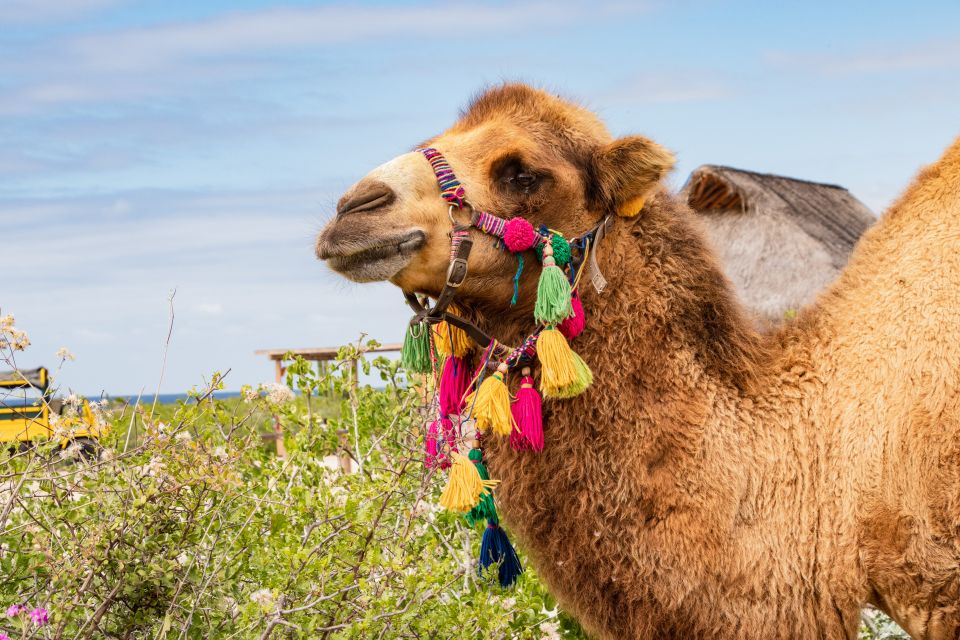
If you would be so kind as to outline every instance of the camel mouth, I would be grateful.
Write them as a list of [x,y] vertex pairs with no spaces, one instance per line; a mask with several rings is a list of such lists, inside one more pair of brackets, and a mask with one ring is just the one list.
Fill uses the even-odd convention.
[[331,239],[327,233],[322,234],[317,243],[316,254],[319,259],[325,261],[334,271],[356,282],[371,282],[388,280],[410,263],[415,253],[426,244],[426,235],[422,230],[416,229],[400,234],[383,238],[365,238],[358,240],[336,242]]

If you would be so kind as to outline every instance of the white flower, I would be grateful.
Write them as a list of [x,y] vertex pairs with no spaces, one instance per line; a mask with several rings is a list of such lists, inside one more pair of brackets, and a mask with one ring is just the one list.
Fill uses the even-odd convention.
[[80,445],[73,440],[65,449],[61,450],[60,455],[61,459],[71,459],[79,457],[81,453],[82,449]]
[[212,452],[213,456],[221,460],[227,460],[229,456],[227,451],[224,446],[216,446]]
[[266,401],[271,405],[276,406],[290,401],[294,399],[294,392],[288,387],[280,383],[271,383],[263,386],[263,388],[266,393]]
[[[26,333],[12,326],[3,326],[0,330],[0,348],[9,348],[15,351],[20,351],[26,349],[30,344],[30,340]],[[7,316],[11,320],[12,322],[12,316]]]
[[64,361],[74,361],[75,357],[66,347],[62,347],[56,352],[55,357],[58,359]]
[[544,640],[560,640],[561,638],[558,625],[554,622],[544,622],[539,625],[539,629],[543,635],[540,636]]
[[259,398],[259,391],[248,385],[241,386],[241,393],[243,398],[245,402],[253,402]]
[[13,314],[8,314],[0,317],[0,331],[6,331],[9,329],[13,328],[14,322],[15,322]]
[[165,468],[161,458],[154,456],[149,462],[141,467],[141,473],[148,476],[154,477],[158,477],[164,472]]
[[192,440],[192,436],[189,431],[184,430],[177,433],[174,439],[179,442],[188,442]]
[[75,407],[80,405],[82,401],[77,394],[72,393],[64,399],[64,404],[70,406]]
[[270,610],[274,608],[275,600],[272,591],[269,589],[264,588],[252,593],[250,597],[252,601],[260,606],[263,610]]

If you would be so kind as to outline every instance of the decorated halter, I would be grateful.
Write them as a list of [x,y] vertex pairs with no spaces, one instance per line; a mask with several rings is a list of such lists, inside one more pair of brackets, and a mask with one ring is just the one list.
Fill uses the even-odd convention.
[[[408,371],[438,376],[436,400],[437,418],[426,428],[426,466],[450,469],[450,478],[439,502],[448,509],[465,513],[470,525],[487,521],[481,546],[480,571],[496,563],[501,586],[511,585],[523,568],[499,523],[492,492],[496,482],[491,480],[482,461],[481,438],[490,432],[508,439],[514,449],[541,452],[544,445],[541,398],[569,398],[580,394],[592,384],[593,374],[587,364],[568,346],[585,328],[584,312],[577,290],[585,272],[599,292],[606,284],[597,266],[594,249],[613,221],[610,216],[589,232],[568,241],[563,235],[544,226],[536,228],[523,217],[504,219],[473,207],[449,163],[436,148],[419,149],[432,167],[451,221],[451,257],[445,284],[432,307],[427,298],[403,292],[414,313],[407,331],[400,357]],[[519,346],[511,347],[497,340],[457,314],[451,302],[468,275],[467,260],[472,249],[471,228],[496,238],[497,246],[517,257],[512,306],[517,300],[525,253],[532,250],[542,264],[534,310],[535,329]],[[477,433],[467,457],[459,453],[465,427],[472,419]],[[517,368],[522,376],[513,401],[507,384],[508,373]],[[481,349],[480,366],[476,371],[469,370],[467,357],[477,348]],[[540,394],[535,388],[531,365],[536,357],[540,363]],[[469,222],[457,222],[457,213],[470,210]]]

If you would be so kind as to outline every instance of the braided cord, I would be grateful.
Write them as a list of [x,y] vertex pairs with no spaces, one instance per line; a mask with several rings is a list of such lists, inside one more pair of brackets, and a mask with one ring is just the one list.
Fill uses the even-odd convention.
[[462,208],[465,203],[465,191],[448,162],[440,152],[433,148],[418,149],[429,162],[433,170],[440,188],[442,198],[449,203],[454,204]]
[[464,229],[458,228],[452,229],[450,234],[451,240],[451,248],[450,259],[454,260],[460,245],[463,239],[469,236],[470,232],[469,228]]
[[496,237],[502,239],[504,235],[505,226],[507,221],[504,219],[496,216],[484,211],[478,211],[474,225],[482,231],[488,234]]

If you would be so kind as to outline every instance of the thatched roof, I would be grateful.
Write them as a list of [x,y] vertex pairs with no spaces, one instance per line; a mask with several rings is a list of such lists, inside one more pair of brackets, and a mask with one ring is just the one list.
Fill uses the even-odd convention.
[[859,236],[876,220],[870,210],[843,187],[713,165],[704,165],[693,171],[682,190],[692,208],[699,213],[730,277],[744,301],[762,316],[778,321],[786,311],[811,303],[818,292],[833,280],[846,263],[848,257]]

